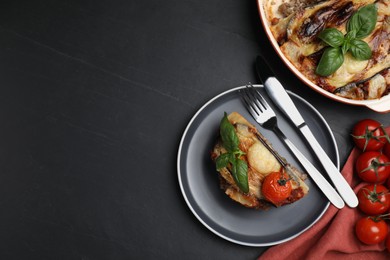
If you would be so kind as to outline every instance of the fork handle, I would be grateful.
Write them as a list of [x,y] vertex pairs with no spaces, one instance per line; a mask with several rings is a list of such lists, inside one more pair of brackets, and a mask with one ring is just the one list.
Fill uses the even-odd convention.
[[346,205],[343,200],[333,187],[324,177],[312,164],[299,150],[284,134],[278,127],[274,127],[273,131],[278,135],[278,137],[284,141],[284,142],[295,156],[300,162],[310,176],[312,180],[316,183],[323,193],[334,206],[340,209]]

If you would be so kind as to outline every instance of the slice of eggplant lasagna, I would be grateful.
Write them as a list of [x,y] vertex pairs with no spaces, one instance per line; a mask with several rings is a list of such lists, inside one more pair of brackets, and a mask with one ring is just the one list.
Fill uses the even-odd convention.
[[[233,173],[235,166],[229,163],[217,170],[219,174],[220,184],[220,188],[233,200],[249,208],[266,209],[273,205],[277,207],[292,203],[302,198],[308,193],[309,189],[305,182],[306,174],[300,172],[297,168],[290,165],[283,159],[290,168],[288,172],[282,166],[275,157],[262,143],[260,139],[266,142],[276,154],[278,154],[264,136],[251,124],[242,116],[238,112],[233,112],[226,117],[234,130],[234,132],[238,139],[239,159],[247,165],[247,180],[247,190],[243,191]],[[285,177],[281,180],[288,181],[291,188],[287,197],[280,200],[274,200],[264,193],[264,187],[262,187],[266,179],[273,174],[278,174]],[[218,158],[228,154],[229,150],[222,140],[224,138],[219,138],[214,147],[211,156],[212,160],[218,165]]]

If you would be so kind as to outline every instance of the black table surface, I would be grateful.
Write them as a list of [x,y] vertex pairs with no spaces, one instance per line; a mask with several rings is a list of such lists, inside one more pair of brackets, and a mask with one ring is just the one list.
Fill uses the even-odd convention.
[[337,141],[341,164],[345,162],[352,146],[349,134],[354,123],[363,118],[373,118],[389,125],[390,114],[378,114],[364,107],[350,106],[327,99],[300,82],[285,66],[277,56],[267,39],[261,25],[255,0],[210,0],[206,1],[156,0],[80,0],[67,1],[45,0],[14,1],[3,0],[0,4],[0,191],[0,259],[255,259],[267,248],[242,246],[227,241],[212,233],[199,222],[187,206],[179,188],[176,165],[179,142],[186,126],[199,108],[212,97],[226,90],[252,82],[258,83],[254,65],[255,57],[260,53],[266,56],[285,87],[301,96],[314,105],[327,121]]

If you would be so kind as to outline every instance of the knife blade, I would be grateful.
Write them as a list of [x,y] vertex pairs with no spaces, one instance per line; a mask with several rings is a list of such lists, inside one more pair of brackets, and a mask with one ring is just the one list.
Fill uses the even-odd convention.
[[318,158],[340,195],[348,206],[353,208],[358,205],[358,200],[356,195],[348,183],[330,159],[317,140],[308,126],[281,83],[277,80],[272,71],[263,57],[259,56],[256,59],[256,68],[259,76],[264,86],[267,93],[273,101],[279,108],[293,123],[306,139],[306,140]]

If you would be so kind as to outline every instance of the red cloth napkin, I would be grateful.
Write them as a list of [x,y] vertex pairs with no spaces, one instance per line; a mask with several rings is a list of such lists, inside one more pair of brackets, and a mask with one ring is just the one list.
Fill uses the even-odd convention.
[[[290,241],[270,248],[258,258],[258,260],[273,259],[287,259],[291,260],[298,259],[333,259],[354,259],[352,260],[363,259],[367,260],[372,259],[378,260],[385,259],[390,260],[390,253],[388,253],[383,242],[377,245],[365,245],[358,240],[355,235],[355,222],[365,215],[358,208],[352,209],[347,206],[340,210],[331,205],[321,219],[308,230],[299,236]],[[361,152],[354,147],[349,157],[341,172],[356,193],[366,183],[362,183],[354,173],[354,166],[356,159]],[[389,131],[390,127],[386,129]]]

